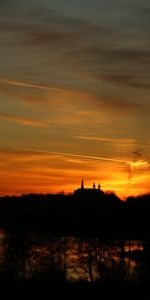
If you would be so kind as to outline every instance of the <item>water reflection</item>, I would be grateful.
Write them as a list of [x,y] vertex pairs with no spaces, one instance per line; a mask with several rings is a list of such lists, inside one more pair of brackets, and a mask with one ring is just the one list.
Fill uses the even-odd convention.
[[150,271],[150,263],[149,258],[145,258],[145,256],[140,256],[144,249],[145,245],[142,241],[103,241],[98,238],[59,237],[53,237],[47,234],[47,235],[31,233],[27,235],[20,235],[16,234],[8,235],[4,232],[0,232],[0,279],[13,279],[22,280],[29,279],[55,281],[87,281],[91,282],[98,281],[114,280],[125,281],[134,281],[138,282],[146,279]]

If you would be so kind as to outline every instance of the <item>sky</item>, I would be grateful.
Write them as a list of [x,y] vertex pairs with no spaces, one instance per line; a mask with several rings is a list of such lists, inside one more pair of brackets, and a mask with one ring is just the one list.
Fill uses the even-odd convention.
[[0,0],[0,156],[0,195],[8,195],[28,193],[58,193],[63,191],[69,193],[80,186],[81,179],[84,178],[85,186],[92,187],[93,182],[100,183],[104,191],[113,191],[123,199],[129,195],[136,195],[150,192],[150,93],[150,0],[29,0]]

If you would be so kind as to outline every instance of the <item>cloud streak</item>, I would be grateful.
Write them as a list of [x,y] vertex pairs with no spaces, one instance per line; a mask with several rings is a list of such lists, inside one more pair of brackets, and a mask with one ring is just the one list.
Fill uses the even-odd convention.
[[94,141],[101,142],[116,143],[131,143],[131,144],[135,143],[135,139],[123,138],[110,138],[100,137],[84,136],[77,136],[77,138],[84,140]]
[[111,162],[121,163],[125,164],[123,163],[129,163],[128,161],[117,159],[113,159],[104,157],[94,156],[78,154],[70,153],[59,152],[44,150],[28,148],[17,148],[18,150],[31,151],[39,153],[52,154],[54,154],[60,156],[67,156],[81,158],[93,160],[99,160]]
[[30,126],[35,127],[48,127],[48,123],[47,125],[46,121],[41,121],[30,119],[25,118],[20,116],[7,113],[0,113],[0,119],[3,120],[9,121],[21,124],[22,125]]
[[37,153],[49,154],[67,157],[81,158],[85,159],[94,160],[104,161],[108,162],[124,164],[129,165],[130,167],[142,169],[149,168],[150,165],[148,161],[140,159],[135,162],[130,161],[128,160],[116,159],[105,157],[96,156],[81,154],[70,153],[64,152],[60,152],[44,150],[39,149],[25,148],[16,148],[19,150],[27,151],[31,151]]
[[0,79],[0,83],[11,85],[17,86],[20,87],[25,87],[30,88],[39,89],[47,91],[51,91],[55,92],[60,91],[60,89],[52,87],[48,87],[50,86],[36,84],[28,83],[20,81],[12,80],[1,78]]

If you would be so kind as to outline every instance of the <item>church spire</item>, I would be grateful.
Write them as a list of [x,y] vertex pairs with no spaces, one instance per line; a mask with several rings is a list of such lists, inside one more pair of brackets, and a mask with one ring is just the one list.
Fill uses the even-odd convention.
[[82,177],[81,186],[82,191],[84,188],[84,182]]

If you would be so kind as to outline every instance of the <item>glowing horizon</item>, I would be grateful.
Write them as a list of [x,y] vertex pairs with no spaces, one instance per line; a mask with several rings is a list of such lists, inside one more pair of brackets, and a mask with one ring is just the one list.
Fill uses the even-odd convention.
[[[89,156],[81,154],[65,153],[38,149],[24,148],[15,148],[13,154],[8,152],[6,161],[9,161],[9,165],[15,166],[11,170],[11,183],[9,190],[7,185],[8,194],[12,195],[16,194],[16,195],[32,193],[59,193],[63,191],[66,194],[73,192],[76,188],[80,187],[80,181],[83,176],[86,187],[92,187],[93,182],[100,183],[104,192],[113,191],[122,199],[128,197],[126,196],[143,194],[149,191],[140,187],[139,181],[142,177],[141,173],[142,167],[145,172],[145,168],[149,167],[148,163],[141,160],[134,162],[123,160],[100,157]],[[3,178],[8,177],[10,172],[8,168],[3,174]],[[21,167],[23,170],[22,177],[17,168]],[[2,192],[1,195],[5,195],[5,192]],[[107,175],[108,171],[110,172],[109,176]],[[114,170],[118,171],[113,174]],[[13,186],[12,190],[11,184]]]

